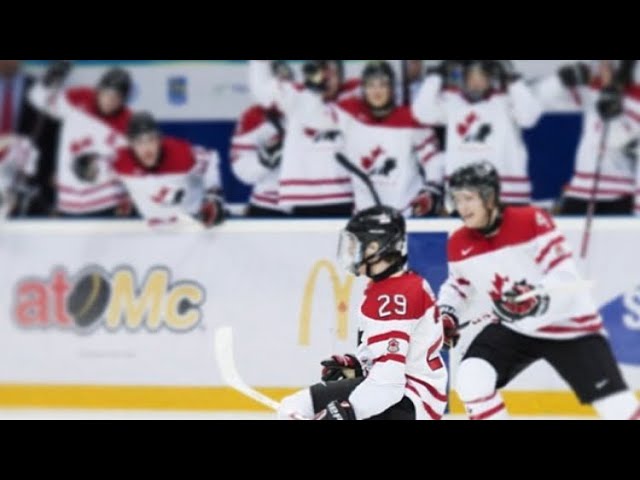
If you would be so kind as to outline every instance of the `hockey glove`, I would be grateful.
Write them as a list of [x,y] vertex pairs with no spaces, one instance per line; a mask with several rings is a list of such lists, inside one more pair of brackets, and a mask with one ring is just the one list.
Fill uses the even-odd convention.
[[426,190],[421,190],[417,196],[411,201],[411,204],[413,216],[420,217],[426,216],[433,211],[435,203],[433,199],[432,194]]
[[523,280],[514,284],[511,289],[505,292],[499,297],[492,295],[494,306],[493,310],[496,316],[502,321],[510,323],[529,317],[538,316],[545,314],[548,308],[550,299],[548,295],[539,295],[521,302],[517,302],[515,298],[536,288],[528,284]]
[[568,88],[573,88],[580,86],[587,85],[590,80],[590,71],[588,66],[582,63],[566,65],[558,69],[558,74],[563,85]]
[[205,196],[202,203],[200,211],[197,217],[207,228],[211,228],[222,223],[225,219],[226,215],[223,202],[221,198],[213,192],[208,192]]
[[438,307],[440,313],[439,318],[443,325],[444,339],[444,348],[447,349],[455,348],[460,338],[460,334],[458,328],[460,324],[453,308],[447,305],[443,305]]
[[353,378],[358,378],[363,376],[363,370],[359,360],[353,355],[348,354],[344,355],[334,355],[330,358],[321,362],[322,367],[321,378],[322,382],[329,382]]
[[317,414],[314,418],[314,420],[357,420],[351,404],[347,401],[334,401],[329,403],[326,408]]
[[282,140],[279,135],[264,144],[259,146],[258,153],[258,157],[261,165],[270,170],[273,170],[280,165],[282,157]]
[[623,110],[623,103],[622,92],[618,89],[614,87],[609,87],[602,90],[596,105],[597,110],[602,120],[610,120],[622,114]]
[[70,72],[72,67],[72,63],[67,60],[60,60],[56,61],[53,61],[46,71],[43,78],[43,83],[45,87],[52,87],[61,85],[65,81],[68,76]]
[[523,77],[516,71],[512,60],[495,60],[496,64],[497,74],[501,85],[505,88],[512,83],[513,83]]

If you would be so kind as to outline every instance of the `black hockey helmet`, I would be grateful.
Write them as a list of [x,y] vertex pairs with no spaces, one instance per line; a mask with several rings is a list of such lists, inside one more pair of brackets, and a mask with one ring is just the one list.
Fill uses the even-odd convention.
[[[381,280],[401,270],[407,262],[406,221],[400,212],[390,207],[384,206],[375,206],[357,213],[349,222],[341,234],[338,249],[338,258],[342,266],[357,277],[360,266],[367,265],[367,276],[375,281]],[[388,261],[391,265],[384,271],[374,276],[371,271],[371,266],[382,260]],[[378,242],[378,248],[374,253],[367,256],[367,249],[372,242]]]
[[382,60],[375,60],[366,64],[363,70],[361,78],[362,85],[365,86],[368,81],[374,78],[384,78],[389,82],[390,88],[390,97],[389,101],[386,105],[379,107],[375,107],[369,104],[365,95],[365,100],[374,117],[383,118],[393,111],[395,107],[395,100],[396,78],[395,72],[389,62]]
[[132,83],[130,74],[124,69],[116,67],[108,70],[99,80],[97,88],[100,89],[113,89],[120,93],[125,101],[128,99],[131,89],[131,85]]
[[500,194],[500,182],[498,173],[494,166],[488,161],[482,161],[469,164],[456,170],[450,177],[448,187],[450,195],[457,190],[467,189],[478,191],[482,199],[486,202],[493,197],[497,204]]
[[280,80],[294,81],[295,77],[294,72],[290,65],[284,60],[274,60],[271,64],[271,70],[273,75]]
[[341,84],[344,80],[345,75],[344,72],[344,65],[342,60],[309,60],[304,63],[303,68],[304,83],[307,88],[317,91],[324,91],[326,88],[326,80],[324,77],[323,71],[331,64],[336,65]]
[[127,136],[131,141],[142,135],[150,133],[155,133],[159,134],[160,130],[154,117],[147,111],[135,113],[130,119],[127,131]]

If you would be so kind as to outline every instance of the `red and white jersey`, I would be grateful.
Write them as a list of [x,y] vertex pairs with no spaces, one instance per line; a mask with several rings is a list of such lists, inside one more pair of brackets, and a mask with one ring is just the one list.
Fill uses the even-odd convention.
[[417,420],[441,419],[447,404],[447,370],[440,355],[443,339],[443,328],[438,319],[435,297],[426,280],[412,272],[405,272],[401,275],[370,283],[365,292],[365,297],[360,309],[360,328],[363,338],[357,354],[367,378],[348,397],[358,419],[366,419],[381,413],[402,400],[403,396],[410,398],[415,406]]
[[[337,127],[343,133],[344,141],[342,151],[346,157],[364,173],[368,175],[383,204],[393,207],[409,215],[411,202],[423,188],[442,186],[444,171],[443,156],[440,151],[436,135],[432,129],[427,126],[419,124],[413,117],[408,107],[398,107],[392,113],[382,120],[374,118],[364,100],[356,97],[339,102],[336,106],[330,107],[334,113]],[[356,210],[359,211],[376,205],[367,186],[353,174],[352,179]]]
[[[233,173],[244,183],[254,186],[250,199],[250,203],[257,206],[273,210],[286,210],[278,204],[280,166],[270,170],[259,161],[259,150],[271,142],[282,141],[281,134],[267,116],[267,110],[256,104],[247,110],[241,116],[231,141],[231,165]],[[284,118],[280,114],[279,121],[284,123]]]
[[[47,89],[41,84],[37,84],[30,90],[30,100],[37,108],[41,109],[63,121],[58,154],[56,179],[57,187],[57,210],[70,214],[85,214],[115,207],[126,195],[124,188],[112,175],[110,162],[117,149],[127,144],[125,133],[131,113],[127,108],[113,117],[103,117],[98,115],[94,90],[86,88],[72,88],[56,94]],[[81,179],[76,173],[76,162],[88,157],[96,158],[97,174],[92,180]]]
[[[549,287],[548,292],[550,299],[546,314],[536,317],[530,317],[511,323],[502,323],[506,327],[531,337],[554,339],[569,339],[604,331],[596,304],[588,291],[584,290],[569,294],[558,290],[554,293],[553,286],[582,281],[576,267],[571,249],[562,233],[558,230],[549,214],[535,207],[505,207],[502,223],[496,236],[486,237],[474,230],[462,227],[451,236],[448,243],[448,254],[449,276],[439,293],[438,304],[454,307],[460,322],[476,319],[477,312],[492,316],[493,306],[492,297],[501,297],[514,283],[523,281],[535,287]],[[473,318],[467,318],[473,313]]]
[[186,141],[165,136],[162,140],[162,150],[160,164],[152,170],[146,169],[138,162],[130,148],[122,148],[117,153],[117,157],[113,165],[115,173],[126,187],[133,202],[141,215],[152,225],[161,225],[192,222],[191,216],[199,212],[206,191],[220,189],[219,160],[217,152],[198,147],[193,147]]
[[[249,81],[251,92],[260,105],[266,108],[278,108],[287,117],[287,134],[284,142],[279,184],[279,202],[283,207],[304,206],[308,207],[349,203],[353,202],[353,191],[350,178],[347,172],[335,159],[335,154],[339,146],[338,138],[325,132],[334,125],[330,113],[320,95],[300,86],[287,81],[280,81],[271,75],[269,62],[253,60],[249,62]],[[359,79],[345,82],[336,101],[358,94],[360,88]]]
[[0,138],[0,218],[6,217],[12,208],[11,193],[11,189],[15,186],[14,183],[20,176],[29,177],[36,174],[39,155],[39,151],[33,144],[28,137],[17,135],[2,135]]
[[[560,103],[569,100],[584,111],[584,118],[581,136],[576,156],[575,169],[573,176],[565,191],[567,197],[590,199],[595,186],[595,177],[603,134],[603,123],[596,109],[596,103],[602,89],[601,82],[596,79],[587,86],[570,89],[564,87],[557,74],[540,81],[537,92],[547,108],[551,108]],[[626,89],[624,101],[624,114],[609,121],[609,129],[604,147],[600,177],[595,192],[595,198],[599,200],[613,200],[634,194],[635,172],[635,162],[625,154],[625,147],[640,134],[640,86],[633,86]]]
[[501,200],[507,203],[529,203],[531,194],[531,186],[527,171],[528,155],[522,136],[521,128],[534,127],[543,112],[541,104],[522,80],[512,83],[506,91],[494,91],[484,100],[474,103],[469,102],[458,88],[447,88],[442,91],[442,78],[438,75],[428,75],[412,107],[413,113],[419,121],[429,124],[444,124],[447,128],[445,172],[447,180],[455,170],[471,163],[485,160],[493,164],[497,170],[501,180]]

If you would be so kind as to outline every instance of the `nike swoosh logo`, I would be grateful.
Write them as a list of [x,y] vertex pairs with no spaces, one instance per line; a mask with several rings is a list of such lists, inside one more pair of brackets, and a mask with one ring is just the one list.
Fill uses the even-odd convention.
[[596,389],[600,390],[601,389],[605,387],[609,382],[609,380],[607,379],[601,381],[596,383],[595,385]]
[[462,256],[467,256],[474,248],[475,247],[471,247],[467,249],[463,249],[461,253],[462,253]]

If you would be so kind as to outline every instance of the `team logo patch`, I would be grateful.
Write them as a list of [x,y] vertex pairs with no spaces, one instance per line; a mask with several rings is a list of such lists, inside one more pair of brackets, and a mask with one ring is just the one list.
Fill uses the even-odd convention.
[[388,344],[387,349],[388,353],[395,353],[399,352],[400,348],[398,340],[394,339],[391,339]]

